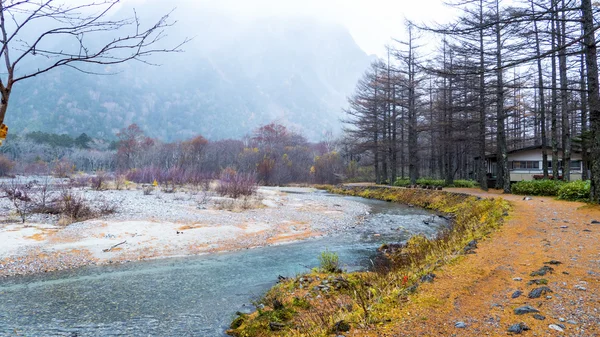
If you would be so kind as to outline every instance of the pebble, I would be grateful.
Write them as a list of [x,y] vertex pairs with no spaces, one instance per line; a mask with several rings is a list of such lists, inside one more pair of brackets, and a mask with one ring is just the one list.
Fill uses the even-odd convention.
[[463,329],[467,327],[465,323],[461,321],[457,322],[456,321],[455,326],[456,328],[460,328]]
[[522,291],[518,290],[514,292],[511,296],[511,298],[514,298],[512,299],[520,297],[522,295]]
[[569,320],[566,322],[573,325],[577,325],[578,323],[574,320]]
[[533,317],[534,319],[539,320],[545,320],[546,318],[545,316],[538,314],[534,314]]
[[522,281],[522,278],[518,277],[513,278],[514,281]]
[[514,312],[516,315],[520,315],[530,313],[537,313],[540,311],[528,305],[525,306],[519,307],[514,310]]
[[521,334],[524,331],[530,330],[530,329],[525,323],[521,322],[521,323],[514,324],[512,325],[508,328],[508,332],[517,334]]
[[564,329],[559,326],[554,324],[550,324],[548,327],[553,330],[561,332],[564,332]]

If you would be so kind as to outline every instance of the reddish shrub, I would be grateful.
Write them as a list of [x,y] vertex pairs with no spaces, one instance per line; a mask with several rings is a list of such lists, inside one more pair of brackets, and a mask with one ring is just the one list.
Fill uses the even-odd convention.
[[15,163],[9,159],[1,155],[0,156],[0,176],[8,176],[14,167]]

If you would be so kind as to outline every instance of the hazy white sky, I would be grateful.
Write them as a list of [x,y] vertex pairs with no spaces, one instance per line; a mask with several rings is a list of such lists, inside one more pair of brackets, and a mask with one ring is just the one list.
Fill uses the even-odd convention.
[[339,22],[348,28],[356,41],[364,51],[370,54],[381,54],[384,49],[384,45],[389,42],[391,37],[401,38],[403,34],[405,18],[418,22],[444,21],[445,17],[450,11],[444,6],[440,0],[216,0],[230,8],[235,8],[241,12],[258,15],[288,15],[295,14],[313,16],[321,19]]
[[[199,9],[205,6],[214,7],[222,7],[244,16],[286,16],[293,15],[312,16],[323,20],[337,22],[342,24],[349,29],[355,40],[363,50],[369,54],[375,54],[384,55],[384,45],[389,42],[391,37],[402,38],[405,18],[418,22],[445,22],[452,11],[442,4],[442,0],[186,0],[191,5]],[[142,3],[146,0],[126,0],[135,3]]]

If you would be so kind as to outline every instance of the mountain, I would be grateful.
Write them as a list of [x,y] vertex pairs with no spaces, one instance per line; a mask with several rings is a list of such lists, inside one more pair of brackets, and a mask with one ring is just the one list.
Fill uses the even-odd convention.
[[69,68],[60,68],[35,78],[18,83],[14,89],[6,121],[12,132],[41,131],[77,135],[84,132],[93,137],[112,137],[116,131],[132,123],[140,125],[148,135],[168,141],[187,138],[200,134],[209,139],[237,138],[247,134],[259,125],[275,121],[297,129],[315,141],[327,130],[339,130],[339,121],[347,97],[370,62],[370,57],[361,50],[344,27],[308,18],[277,18],[241,19],[219,10],[193,12],[178,8],[175,14],[183,13],[169,34],[169,41],[180,41],[185,35],[195,38],[184,46],[185,53],[158,54],[152,61],[162,66],[131,63],[101,69],[102,72],[119,74],[102,76],[84,74]]

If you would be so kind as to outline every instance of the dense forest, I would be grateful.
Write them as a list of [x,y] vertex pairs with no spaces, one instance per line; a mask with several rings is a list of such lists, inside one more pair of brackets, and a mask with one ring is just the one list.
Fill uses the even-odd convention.
[[[442,25],[423,25],[407,22],[407,39],[397,41],[389,49],[387,58],[374,62],[358,84],[347,111],[347,136],[356,152],[363,155],[362,164],[372,163],[377,182],[393,182],[399,177],[408,177],[413,184],[419,176],[439,177],[451,184],[454,179],[467,178],[478,180],[482,188],[487,189],[487,157],[496,160],[496,187],[511,192],[507,152],[512,150],[532,146],[541,146],[544,158],[543,177],[548,178],[563,176],[560,162],[569,163],[574,150],[583,156],[583,179],[592,179],[592,200],[600,201],[600,108],[598,98],[598,74],[595,32],[598,28],[598,5],[588,0],[578,1],[563,0],[502,2],[498,0],[474,1],[455,1],[450,5],[461,14],[453,22]],[[433,53],[426,44],[433,39],[440,42]],[[563,179],[569,180],[569,170],[564,170]]]

